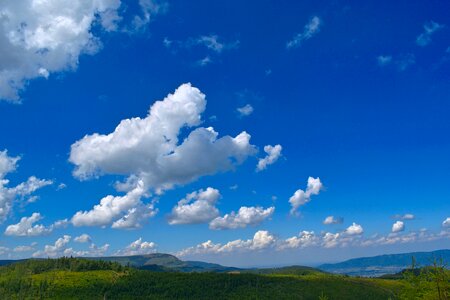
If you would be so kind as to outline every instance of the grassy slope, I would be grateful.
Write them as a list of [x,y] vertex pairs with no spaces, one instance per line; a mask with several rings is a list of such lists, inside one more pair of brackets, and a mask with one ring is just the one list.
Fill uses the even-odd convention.
[[[198,273],[159,273],[143,271],[116,272],[115,271],[88,271],[82,272],[60,271],[50,271],[39,274],[30,275],[27,280],[31,281],[32,288],[25,293],[19,294],[20,289],[6,294],[0,294],[1,299],[28,299],[39,299],[40,295],[47,299],[102,299],[106,295],[107,299],[171,299],[178,298],[201,299],[300,299],[317,299],[322,293],[332,299],[387,299],[402,287],[399,281],[375,279],[363,279],[321,274],[301,276],[297,275],[273,275]],[[0,284],[8,280],[7,276],[1,276]]]

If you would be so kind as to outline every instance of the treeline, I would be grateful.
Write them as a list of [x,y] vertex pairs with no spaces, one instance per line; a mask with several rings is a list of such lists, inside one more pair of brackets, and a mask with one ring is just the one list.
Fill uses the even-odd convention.
[[122,272],[129,267],[123,266],[116,262],[104,261],[70,257],[62,257],[55,259],[31,259],[5,266],[0,268],[0,274],[13,272],[33,274],[37,274],[53,270],[77,272],[99,270],[110,270],[118,272]]

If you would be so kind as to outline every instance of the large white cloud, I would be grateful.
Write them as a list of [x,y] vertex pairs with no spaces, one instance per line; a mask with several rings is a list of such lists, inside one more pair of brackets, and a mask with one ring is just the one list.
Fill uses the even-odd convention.
[[[74,175],[82,180],[104,174],[115,174],[127,176],[127,181],[116,185],[117,189],[128,193],[123,196],[106,196],[92,211],[78,212],[71,220],[76,225],[89,225],[104,226],[121,218],[127,213],[132,214],[134,208],[142,205],[141,197],[148,197],[147,191],[160,193],[175,186],[191,182],[203,176],[231,170],[256,153],[256,147],[250,144],[250,135],[243,131],[235,137],[227,136],[218,138],[218,133],[212,128],[199,127],[194,129],[180,142],[180,131],[201,125],[201,116],[206,106],[205,95],[190,84],[182,84],[173,94],[169,94],[164,100],[155,102],[151,107],[146,118],[134,118],[121,121],[114,131],[108,135],[96,134],[88,135],[72,145],[69,159],[75,166]],[[120,229],[124,223],[120,221],[113,226]]]
[[9,173],[15,171],[17,167],[17,163],[20,159],[20,157],[14,157],[8,156],[7,150],[0,151],[0,223],[4,222],[10,214],[15,202],[18,201],[27,202],[27,198],[32,196],[33,193],[37,190],[48,185],[52,184],[52,181],[39,179],[34,176],[29,177],[27,181],[21,183],[14,187],[8,187],[10,181],[4,177]]
[[[99,36],[93,33],[99,29],[106,31],[114,31],[120,29],[118,25],[122,18],[119,14],[121,4],[121,0],[2,0],[0,4],[0,99],[19,102],[19,94],[29,80],[36,78],[46,78],[52,73],[75,69],[78,65],[79,57],[84,54],[93,54],[100,50],[102,46]],[[150,21],[150,16],[163,11],[164,6],[152,0],[139,0],[141,12],[134,17],[131,25],[122,24],[125,29],[120,31],[128,32],[141,28]]]
[[289,201],[291,205],[291,208],[290,213],[293,214],[298,214],[297,209],[301,206],[307,203],[311,200],[311,196],[314,195],[318,195],[321,190],[323,189],[323,185],[319,178],[308,177],[307,186],[306,191],[299,189],[290,197]]
[[171,213],[168,218],[169,224],[173,225],[178,224],[195,224],[208,222],[210,221],[219,215],[219,211],[215,206],[218,200],[221,196],[219,190],[209,187],[205,190],[200,190],[187,194],[185,198],[179,201],[177,205],[173,208]]
[[274,146],[268,145],[267,144],[264,148],[264,152],[265,151],[267,155],[263,158],[259,159],[258,162],[256,170],[259,171],[266,170],[267,166],[275,163],[281,155],[282,147],[282,146],[278,144]]
[[42,224],[38,224],[33,226],[33,224],[41,220],[42,216],[38,213],[33,213],[29,218],[25,217],[21,218],[20,222],[16,224],[8,226],[5,231],[5,235],[12,236],[38,236],[48,234],[52,232],[53,226],[46,227]]
[[224,217],[218,217],[212,220],[209,225],[210,228],[218,230],[225,229],[231,229],[244,228],[253,225],[257,225],[261,223],[266,219],[272,216],[275,210],[275,207],[270,207],[266,209],[259,207],[246,207],[244,206],[239,209],[238,213],[232,212],[223,216]]

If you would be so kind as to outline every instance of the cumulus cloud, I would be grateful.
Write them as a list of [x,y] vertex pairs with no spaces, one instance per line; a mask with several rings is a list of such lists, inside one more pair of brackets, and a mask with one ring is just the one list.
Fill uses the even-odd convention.
[[254,110],[254,109],[250,104],[246,104],[246,105],[242,107],[238,107],[236,110],[240,117],[248,116],[252,114]]
[[313,231],[301,231],[298,236],[295,236],[287,239],[282,243],[278,246],[278,250],[281,250],[293,248],[302,248],[306,247],[315,246],[320,242],[320,238],[315,235]]
[[9,180],[5,178],[6,175],[16,170],[18,161],[20,160],[20,157],[12,157],[8,155],[7,150],[0,151],[0,223],[5,221],[11,212],[15,202],[20,201],[26,204],[34,192],[43,187],[52,184],[52,181],[39,179],[34,176],[29,177],[27,181],[21,183],[14,187],[8,187],[9,183]]
[[317,16],[315,16],[310,19],[309,23],[306,24],[302,33],[299,33],[295,35],[293,39],[287,42],[286,46],[288,49],[293,48],[299,47],[304,41],[308,40],[314,36],[320,31],[321,25],[321,19]]
[[246,206],[240,208],[237,214],[234,211],[229,214],[227,214],[222,217],[218,217],[211,221],[209,225],[210,228],[215,230],[230,229],[244,228],[248,226],[253,226],[257,225],[261,223],[266,219],[271,217],[275,211],[275,207],[270,207],[266,209],[259,207],[244,207]]
[[342,224],[344,220],[342,217],[340,217],[328,216],[324,219],[323,224],[327,225],[334,224]]
[[133,178],[140,177],[148,187],[158,190],[162,190],[170,188],[177,184],[184,184],[192,181],[201,176],[213,174],[217,172],[230,170],[236,165],[243,162],[248,156],[255,153],[255,147],[249,143],[250,137],[245,131],[234,137],[226,136],[218,139],[218,133],[211,128],[200,127],[195,129],[179,144],[178,136],[183,128],[188,128],[199,125],[201,121],[201,115],[205,109],[206,105],[205,95],[189,84],[183,84],[173,94],[169,94],[164,100],[155,102],[146,118],[135,118],[123,120],[116,128],[114,132],[108,135],[95,134],[86,136],[71,146],[70,160],[76,167],[74,175],[80,179],[84,179],[101,174],[112,174],[127,175]]
[[156,244],[152,242],[143,241],[141,237],[139,239],[133,242],[123,249],[116,252],[115,255],[120,256],[142,255],[146,254],[155,253],[156,251]]
[[448,217],[442,222],[442,226],[446,228],[449,227],[450,227],[450,217]]
[[219,215],[219,211],[215,206],[218,200],[221,196],[219,190],[209,187],[205,190],[200,190],[187,194],[185,198],[179,201],[177,205],[173,208],[171,213],[168,218],[169,224],[173,225],[180,224],[195,224],[208,222],[210,221]]
[[266,170],[267,166],[275,163],[281,155],[282,147],[282,146],[278,144],[274,146],[268,145],[267,144],[264,148],[264,152],[265,151],[267,155],[263,158],[260,158],[258,162],[256,170],[259,171]]
[[77,0],[67,1],[51,0],[43,1],[25,0],[21,1],[5,0],[0,3],[0,99],[15,102],[20,102],[20,93],[26,86],[29,80],[40,78],[46,79],[53,73],[76,69],[80,58],[84,54],[95,54],[103,47],[98,32],[121,31],[129,32],[141,29],[150,21],[151,16],[164,11],[165,5],[153,0],[139,0],[140,13],[132,18],[132,25],[123,24],[119,29],[122,18],[119,14],[122,0]]
[[79,236],[74,238],[74,241],[80,243],[90,243],[92,241],[91,237],[87,234],[83,234]]
[[4,233],[8,236],[38,236],[48,234],[52,232],[54,226],[46,227],[40,224],[33,226],[33,224],[41,220],[42,216],[38,213],[33,213],[29,218],[25,217],[21,218],[20,222],[16,224],[7,226],[7,227]]
[[[115,196],[109,195],[100,200],[100,204],[94,206],[92,210],[86,211],[79,211],[72,217],[71,221],[74,226],[105,226],[110,224],[115,220],[122,218],[124,212],[130,212],[133,208],[141,205],[141,199],[145,193],[145,190],[142,182],[139,182],[135,188],[127,193],[123,196]],[[119,224],[125,221],[126,217],[123,221],[119,221]]]
[[235,252],[240,252],[257,251],[266,249],[275,245],[276,240],[275,236],[274,236],[267,231],[257,231],[254,235],[252,239],[244,240],[239,239],[237,240],[231,241],[226,244],[214,243],[210,240],[195,246],[184,249],[177,253],[176,255],[181,257],[185,256],[203,254],[215,254]]
[[431,41],[431,36],[437,31],[445,27],[444,26],[444,25],[436,23],[437,22],[431,21],[426,23],[425,23],[423,27],[424,28],[424,32],[419,35],[416,39],[417,46],[418,45],[422,47],[427,46]]
[[395,233],[399,232],[404,231],[405,227],[404,222],[400,221],[396,221],[392,226],[392,232]]
[[65,235],[62,237],[57,239],[53,245],[45,245],[43,250],[36,251],[31,255],[34,257],[47,257],[54,258],[64,256],[73,256],[77,257],[96,256],[102,256],[108,251],[110,244],[104,244],[103,246],[99,247],[93,243],[90,244],[87,250],[76,250],[68,246],[71,241],[71,235]]
[[70,241],[72,236],[68,235],[64,235],[63,237],[59,238],[55,241],[54,245],[45,245],[44,250],[33,253],[33,257],[52,257],[52,258],[66,255],[69,251],[66,247]]
[[345,233],[349,235],[361,235],[363,232],[363,227],[360,225],[353,222],[353,224],[346,229]]
[[155,202],[151,201],[153,202],[146,204],[141,204],[136,207],[130,208],[124,216],[114,222],[111,227],[117,229],[137,229],[142,227],[142,223],[156,215],[158,211],[154,206]]
[[291,214],[295,214],[299,213],[297,211],[299,207],[307,203],[311,200],[311,196],[314,195],[318,195],[321,190],[323,189],[323,185],[319,178],[308,177],[307,186],[306,191],[299,189],[295,192],[293,196],[290,197],[289,201],[292,207],[290,211]]
[[[87,225],[98,226],[105,226],[127,215],[125,219],[114,224],[114,228],[137,227],[133,221],[140,211],[132,209],[143,206],[142,198],[149,196],[148,192],[154,191],[158,194],[177,185],[189,183],[203,176],[231,170],[256,153],[256,147],[250,144],[250,135],[244,131],[235,137],[227,136],[219,138],[217,132],[211,127],[199,127],[192,130],[183,141],[178,142],[181,130],[200,125],[202,114],[206,106],[205,95],[190,84],[183,84],[173,94],[169,94],[164,100],[155,102],[151,107],[147,117],[127,119],[122,121],[113,132],[107,135],[97,134],[88,135],[72,145],[69,159],[75,166],[74,175],[80,179],[86,179],[105,174],[115,174],[127,176],[125,182],[116,185],[117,190],[127,192],[124,196],[106,196],[91,211],[77,212],[72,219],[72,223],[77,226]],[[150,211],[146,216],[154,214]]]

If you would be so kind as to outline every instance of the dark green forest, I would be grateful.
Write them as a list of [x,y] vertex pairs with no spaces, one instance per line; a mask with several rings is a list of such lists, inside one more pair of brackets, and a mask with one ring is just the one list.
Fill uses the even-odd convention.
[[413,267],[393,277],[379,278],[361,278],[330,274],[313,269],[300,269],[295,267],[274,269],[265,269],[256,273],[235,271],[227,273],[158,271],[140,270],[114,262],[65,257],[57,259],[31,259],[0,267],[0,299],[323,299],[448,299],[449,285],[448,271],[440,264],[421,269]]

